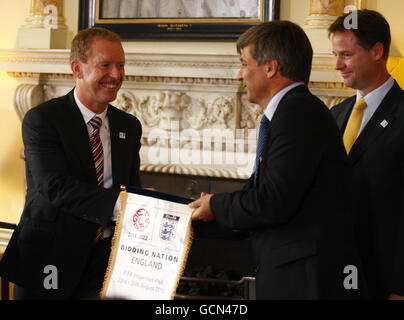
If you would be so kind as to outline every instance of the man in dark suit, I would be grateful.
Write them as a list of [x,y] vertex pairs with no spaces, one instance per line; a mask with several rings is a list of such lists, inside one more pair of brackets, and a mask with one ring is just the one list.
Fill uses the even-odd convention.
[[[343,134],[344,142],[353,171],[353,179],[352,183],[355,193],[355,207],[357,215],[355,219],[355,229],[358,241],[359,253],[363,261],[370,297],[374,299],[404,298],[404,144],[404,93],[388,72],[386,66],[391,41],[389,24],[382,15],[377,12],[368,10],[359,10],[339,18],[328,28],[336,60],[336,69],[340,71],[346,86],[358,90],[356,95],[335,106],[331,110]],[[345,30],[344,21],[353,17],[357,24],[353,29]],[[358,101],[365,101],[360,109]]]
[[[253,174],[241,191],[213,195],[202,193],[201,198],[190,204],[194,209],[193,220],[210,221],[214,219],[224,228],[250,232],[254,255],[258,264],[256,278],[256,295],[258,299],[340,299],[361,298],[364,288],[361,279],[361,268],[353,242],[353,232],[351,224],[351,206],[349,188],[349,172],[346,156],[337,126],[328,109],[322,102],[310,93],[306,85],[310,76],[313,52],[308,38],[300,27],[288,21],[273,21],[252,27],[241,36],[236,44],[241,57],[241,68],[237,77],[243,84],[249,101],[260,105],[265,109],[258,139],[256,166]],[[347,279],[350,275],[348,269],[356,272],[350,285]]]
[[25,207],[20,220],[1,261],[0,272],[3,277],[16,284],[14,298],[19,299],[84,299],[96,297],[101,288],[109,256],[114,218],[120,205],[115,205],[122,185],[140,185],[139,177],[141,125],[138,119],[108,104],[116,98],[124,77],[125,55],[118,35],[102,28],[91,28],[79,32],[73,40],[71,52],[71,68],[76,79],[76,87],[66,95],[43,103],[27,112],[23,120],[22,129],[25,150],[27,191]]

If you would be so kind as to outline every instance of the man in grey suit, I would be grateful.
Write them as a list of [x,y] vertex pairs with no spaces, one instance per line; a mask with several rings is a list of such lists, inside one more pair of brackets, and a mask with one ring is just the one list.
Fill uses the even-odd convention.
[[[357,90],[356,95],[335,106],[331,110],[341,130],[353,173],[352,182],[355,194],[355,230],[358,242],[360,256],[363,262],[370,297],[374,299],[404,299],[404,143],[404,93],[396,82],[388,73],[386,66],[391,41],[389,24],[380,13],[369,10],[359,10],[338,18],[329,28],[334,53],[336,57],[336,69],[340,71],[346,86]],[[345,21],[351,19],[358,24],[351,29],[345,29]],[[364,101],[361,108],[358,102]]]
[[97,296],[101,288],[109,256],[116,202],[122,185],[140,186],[139,178],[141,125],[138,119],[108,104],[115,99],[124,79],[125,55],[118,35],[102,28],[91,28],[79,32],[73,40],[71,52],[71,68],[76,79],[76,87],[66,95],[43,103],[27,112],[23,120],[22,131],[25,150],[27,190],[25,206],[19,223],[0,263],[0,275],[16,284],[13,296],[17,299],[85,299]]
[[[215,221],[225,229],[244,231],[250,235],[257,265],[256,284],[256,298],[261,299],[350,299],[361,298],[365,292],[360,261],[357,256],[353,238],[351,201],[349,189],[350,175],[347,159],[338,128],[327,107],[317,98],[310,93],[307,87],[312,65],[312,48],[304,31],[297,25],[287,21],[273,21],[252,27],[239,38],[237,45],[241,58],[241,68],[237,77],[243,84],[249,101],[260,105],[265,110],[261,123],[257,149],[255,171],[242,190],[230,193],[214,194],[202,194],[201,198],[190,204],[194,209],[193,220]],[[355,270],[356,278],[353,285],[346,280],[348,269]]]

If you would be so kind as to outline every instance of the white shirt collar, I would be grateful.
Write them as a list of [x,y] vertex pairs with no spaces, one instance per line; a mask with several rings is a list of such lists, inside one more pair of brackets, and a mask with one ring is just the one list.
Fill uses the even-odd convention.
[[[369,93],[363,98],[365,99],[367,106],[366,110],[367,108],[372,114],[376,110],[378,106],[379,106],[386,95],[394,85],[394,79],[390,76],[388,80],[382,85],[376,89]],[[360,91],[357,91],[356,100],[357,102],[360,98],[364,97],[358,92]]]
[[267,118],[270,122],[279,104],[282,99],[288,92],[296,87],[302,85],[306,85],[302,82],[295,82],[284,88],[275,94],[268,104],[267,108],[265,109],[264,114]]
[[98,114],[98,115],[86,107],[79,99],[76,92],[76,89],[74,89],[74,97],[75,101],[79,108],[84,120],[86,124],[95,116],[97,116],[101,117],[103,125],[108,129],[108,125],[107,116],[106,118],[108,107],[100,114]]

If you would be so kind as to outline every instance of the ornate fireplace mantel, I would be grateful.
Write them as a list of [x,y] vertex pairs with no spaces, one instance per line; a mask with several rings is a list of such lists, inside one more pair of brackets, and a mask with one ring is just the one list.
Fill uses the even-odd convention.
[[[112,104],[121,109],[136,116],[141,120],[143,127],[141,158],[141,171],[204,176],[210,177],[244,179],[250,175],[255,158],[256,130],[263,112],[261,107],[247,102],[240,83],[235,79],[239,68],[239,56],[235,54],[164,54],[127,52],[126,57],[126,74],[124,83],[116,100]],[[20,82],[15,93],[15,109],[21,120],[27,111],[41,102],[66,93],[74,86],[74,79],[70,70],[68,50],[19,50],[0,50],[0,70],[5,71]],[[335,58],[328,55],[318,55],[314,57],[310,86],[311,91],[318,96],[330,107],[353,93],[344,87],[340,77],[334,68]]]

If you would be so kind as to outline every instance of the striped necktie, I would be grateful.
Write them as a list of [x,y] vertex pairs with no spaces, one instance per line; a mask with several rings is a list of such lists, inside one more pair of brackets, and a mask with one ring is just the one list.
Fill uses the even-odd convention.
[[260,125],[257,146],[257,150],[255,164],[254,179],[254,183],[257,184],[258,172],[259,167],[260,159],[264,146],[267,134],[267,132],[268,126],[270,122],[267,117],[263,115]]
[[361,124],[363,115],[363,112],[367,105],[364,98],[360,98],[356,103],[351,114],[344,132],[343,139],[344,145],[346,149],[347,154],[349,154],[352,147],[354,143],[357,138]]
[[103,186],[103,179],[104,163],[103,150],[102,143],[100,137],[100,126],[102,125],[102,121],[100,117],[94,116],[89,122],[93,128],[90,138],[91,145],[92,149],[92,153],[96,171],[97,180],[99,186]]

